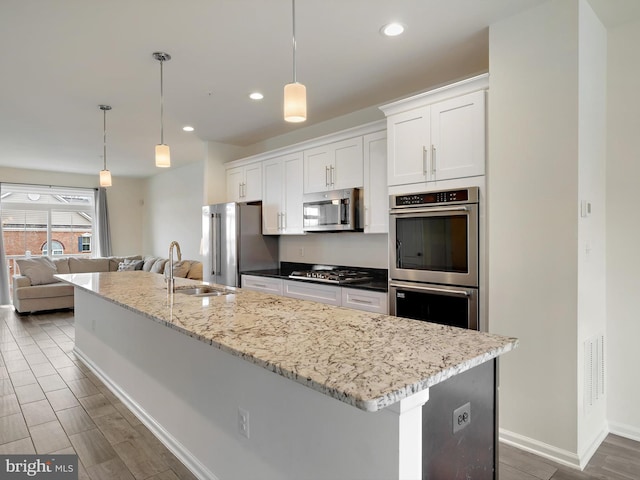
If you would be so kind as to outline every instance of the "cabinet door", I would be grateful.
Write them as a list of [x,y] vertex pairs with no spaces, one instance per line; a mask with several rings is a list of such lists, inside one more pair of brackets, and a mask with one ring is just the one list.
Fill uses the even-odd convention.
[[428,106],[389,116],[387,120],[388,138],[388,186],[401,185],[426,181],[429,169],[430,151],[431,142],[430,137],[430,111]]
[[441,180],[481,175],[485,174],[485,91],[479,91],[431,105],[432,169],[434,173],[429,180]]
[[274,159],[263,161],[263,188],[262,211],[262,226],[263,234],[268,235],[276,235],[281,233],[282,194],[283,169],[281,157]]
[[377,313],[388,315],[388,294],[384,292],[376,292],[358,289],[348,288],[342,287],[342,306],[345,307]]
[[282,295],[283,291],[283,280],[276,278],[247,275],[242,275],[241,280],[241,288],[250,290],[279,295]]
[[364,233],[388,233],[389,213],[389,206],[387,182],[387,133],[383,131],[367,135],[363,137],[364,155],[364,196],[365,222]]
[[227,178],[226,187],[226,197],[228,202],[240,201],[241,197],[241,192],[242,184],[244,181],[243,168],[241,167],[229,168],[231,169],[226,170],[226,180]]
[[331,144],[333,152],[333,161],[330,167],[330,181],[331,189],[358,188],[363,186],[363,138],[360,136]]
[[242,189],[243,196],[242,196],[241,200],[246,202],[253,201],[257,201],[262,199],[262,162],[257,162],[254,164],[248,165],[244,167],[245,172],[244,175],[244,185]]
[[285,157],[282,160],[283,186],[282,191],[283,195],[282,204],[281,234],[303,234],[303,160],[302,151]]
[[339,306],[341,305],[341,287],[337,286],[315,284],[304,282],[283,280],[284,296],[304,300],[309,300],[332,305]]
[[333,164],[334,150],[329,144],[304,151],[304,193],[309,193],[325,191],[331,189],[330,182],[330,168]]

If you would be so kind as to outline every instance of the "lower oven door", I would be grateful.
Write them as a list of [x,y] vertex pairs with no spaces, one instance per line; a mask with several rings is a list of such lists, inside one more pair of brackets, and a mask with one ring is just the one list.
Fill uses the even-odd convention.
[[389,286],[390,314],[401,317],[427,321],[440,324],[478,330],[478,288],[472,288],[408,282],[390,281]]

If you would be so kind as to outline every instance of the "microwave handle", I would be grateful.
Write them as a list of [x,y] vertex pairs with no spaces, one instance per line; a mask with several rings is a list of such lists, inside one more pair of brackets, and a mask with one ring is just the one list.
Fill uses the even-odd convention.
[[430,287],[413,285],[409,286],[401,283],[389,282],[389,287],[401,288],[407,290],[411,290],[428,292],[442,294],[467,297],[471,295],[467,290],[457,290],[441,288]]
[[393,209],[389,210],[391,215],[409,214],[420,213],[430,213],[453,212],[457,212],[459,211],[468,212],[470,207],[464,206],[459,207],[445,207],[423,208],[413,208]]

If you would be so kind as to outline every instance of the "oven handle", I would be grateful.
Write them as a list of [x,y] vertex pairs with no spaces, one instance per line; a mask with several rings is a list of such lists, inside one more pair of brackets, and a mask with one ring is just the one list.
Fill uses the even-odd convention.
[[458,212],[460,211],[465,212],[469,212],[469,207],[465,206],[458,207],[421,208],[403,209],[391,209],[390,212],[391,215],[407,215],[417,213],[430,213],[453,212]]
[[421,291],[448,295],[469,297],[471,294],[466,290],[457,290],[441,288],[427,287],[423,286],[409,285],[402,283],[389,282],[389,287],[401,288],[408,290]]

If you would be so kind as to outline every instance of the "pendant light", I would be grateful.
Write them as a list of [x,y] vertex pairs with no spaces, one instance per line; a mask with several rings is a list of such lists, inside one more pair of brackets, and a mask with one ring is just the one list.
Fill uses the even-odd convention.
[[99,105],[99,107],[103,112],[103,170],[100,171],[100,187],[108,187],[112,186],[112,180],[110,171],[107,168],[107,155],[106,132],[106,112],[113,107],[106,105]]
[[292,0],[293,34],[293,82],[284,86],[284,117],[285,121],[295,123],[304,122],[307,116],[306,99],[306,87],[302,84],[297,82],[296,75],[296,59],[295,16],[295,0]]
[[171,56],[167,53],[161,52],[154,52],[153,57],[160,62],[160,109],[161,131],[161,142],[155,148],[155,161],[156,167],[166,168],[170,167],[170,149],[168,145],[164,144],[163,111],[164,111],[163,84],[163,62],[170,60]]

